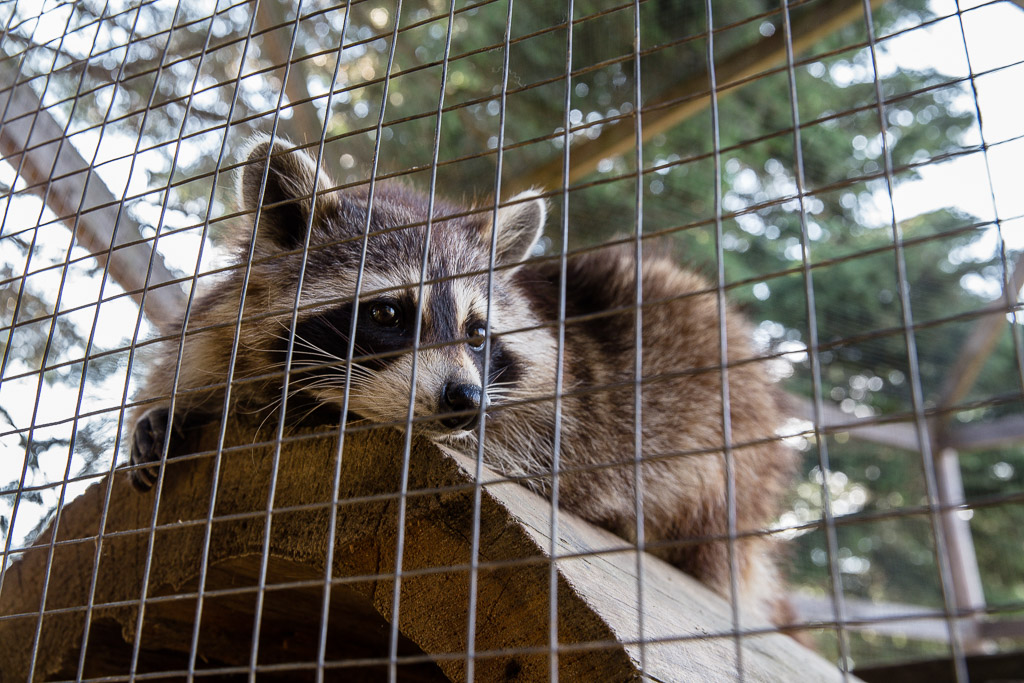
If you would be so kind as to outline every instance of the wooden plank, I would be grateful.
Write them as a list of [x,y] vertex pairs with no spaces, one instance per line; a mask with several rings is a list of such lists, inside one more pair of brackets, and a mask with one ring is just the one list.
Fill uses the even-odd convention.
[[[19,76],[15,66],[16,60],[0,60],[0,83],[7,85],[0,92],[0,112],[7,111],[0,124],[0,155],[16,170],[21,164],[21,177],[72,230],[74,239],[88,251],[96,254],[101,264],[109,260],[109,274],[125,291],[136,291],[132,296],[139,303],[152,257],[152,274],[145,300],[145,314],[156,323],[180,320],[185,298],[180,284],[159,286],[178,277],[168,269],[159,253],[153,254],[154,241],[142,242],[140,227],[125,210],[119,212],[119,202],[69,140],[64,138],[64,128],[42,104],[28,81],[13,85]],[[111,250],[115,246],[132,245]]]
[[[661,93],[655,100],[644,104],[642,134],[643,142],[665,132],[687,120],[709,107],[711,102],[710,78],[706,69],[687,76],[674,86]],[[738,90],[739,82],[756,76],[786,61],[786,46],[784,32],[780,31],[715,63],[717,96],[721,98]],[[794,55],[803,52],[820,40],[853,21],[864,18],[864,6],[862,0],[835,0],[827,3],[813,3],[812,7],[801,13],[794,12],[792,42]],[[605,126],[599,137],[570,147],[569,184],[595,171],[601,160],[620,156],[635,148],[635,114]],[[521,177],[524,187],[554,188],[562,185],[562,154]],[[871,7],[879,6],[882,0],[870,0]]]
[[[549,670],[549,503],[517,484],[496,482],[494,473],[486,471],[479,518],[474,518],[473,462],[417,441],[411,454],[399,626],[406,639],[402,656],[425,652],[450,680],[464,680],[472,530],[479,523],[475,680],[546,680]],[[91,577],[97,572],[95,623],[113,623],[132,642],[148,542],[153,539],[152,567],[141,641],[141,669],[150,671],[183,654],[191,642],[189,612],[193,611],[213,469],[213,457],[169,461],[155,535],[148,531],[154,495],[134,493],[122,472],[93,486],[61,512],[37,659],[40,677],[64,670],[63,662],[77,662]],[[636,558],[617,537],[563,513],[557,543],[557,565],[558,671],[562,680],[736,681],[730,608],[725,600],[656,558],[644,557],[644,633],[638,634]],[[340,581],[329,616],[330,634],[379,630],[392,611],[402,436],[390,429],[347,435],[343,460],[333,574]],[[208,564],[211,568],[200,626],[199,669],[247,662],[272,460],[270,447],[253,447],[256,423],[229,424],[228,443],[240,445],[223,456]],[[312,439],[287,442],[281,450],[269,550],[268,596],[304,588],[320,596],[336,440],[328,433]],[[51,528],[8,569],[0,595],[0,669],[21,681],[32,656]],[[834,666],[780,633],[743,637],[744,676],[748,681],[831,681],[843,678]],[[319,602],[299,593],[291,610],[274,608],[265,615],[259,663],[297,661],[280,636],[293,626],[300,635],[319,626]],[[107,486],[114,486],[99,563],[94,563],[98,523]],[[86,653],[102,662],[112,648],[126,645],[92,638]],[[193,447],[202,450],[215,446],[216,428],[211,425]],[[351,651],[330,651],[339,667],[351,663]],[[639,670],[640,636],[646,641],[646,669]],[[365,656],[376,657],[381,651],[370,643]],[[746,619],[744,629],[760,626]]]

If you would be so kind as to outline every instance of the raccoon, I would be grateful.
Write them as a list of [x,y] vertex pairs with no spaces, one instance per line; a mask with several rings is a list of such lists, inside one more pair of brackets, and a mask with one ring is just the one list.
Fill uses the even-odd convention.
[[[638,334],[636,261],[632,248],[612,247],[567,258],[562,306],[560,261],[529,260],[545,224],[546,203],[536,190],[519,194],[494,212],[472,212],[436,199],[428,228],[428,199],[401,185],[378,185],[371,206],[365,192],[319,191],[333,186],[325,171],[307,154],[280,140],[259,139],[251,146],[237,186],[242,210],[259,215],[258,225],[238,223],[234,249],[239,267],[193,305],[177,380],[171,452],[181,429],[222,412],[239,303],[246,290],[230,398],[236,409],[277,413],[288,340],[293,336],[288,413],[326,413],[336,422],[345,400],[345,364],[353,315],[356,319],[348,417],[406,428],[413,366],[413,336],[419,322],[412,429],[435,442],[474,456],[482,432],[486,464],[549,497],[556,447],[558,452],[560,506],[633,542],[637,538],[634,455],[640,443],[644,536],[649,549],[727,597],[730,590],[719,303],[716,291],[705,279],[658,255],[641,259],[642,304]],[[750,350],[748,325],[736,310],[726,307],[730,448],[734,474],[739,592],[745,608],[777,621],[783,617],[772,544],[759,534],[776,514],[794,467],[794,455],[773,435],[781,416],[777,394]],[[177,357],[169,354],[151,370],[132,418],[131,478],[141,491],[152,487],[162,458]],[[296,325],[291,325],[300,272],[302,281]],[[642,378],[636,381],[636,354],[641,354]],[[559,374],[559,334],[564,336]]]

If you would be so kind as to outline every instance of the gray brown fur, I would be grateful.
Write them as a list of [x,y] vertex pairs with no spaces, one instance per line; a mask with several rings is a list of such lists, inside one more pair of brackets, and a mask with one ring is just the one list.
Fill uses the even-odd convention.
[[[490,466],[549,496],[555,437],[555,400],[560,271],[557,261],[523,264],[543,228],[544,204],[534,193],[524,193],[500,210],[490,319],[492,366],[502,366],[501,375],[486,378],[465,320],[485,310],[492,220],[490,211],[454,217],[462,209],[439,202],[434,208],[417,373],[415,428],[438,443],[475,456],[479,428],[451,429],[432,417],[443,411],[442,391],[478,381],[486,389],[485,460]],[[642,356],[642,427],[644,538],[653,551],[727,596],[730,584],[721,380],[718,297],[707,281],[659,256],[643,261]],[[637,535],[634,478],[635,267],[630,249],[610,248],[569,259],[566,275],[565,339],[561,402],[559,500],[561,507],[634,541]],[[288,339],[316,165],[309,157],[278,142],[273,148],[245,304],[232,389],[232,408],[272,414],[281,396],[284,345]],[[294,344],[306,360],[291,367],[289,416],[317,407],[337,421],[344,394],[344,353],[348,331],[338,310],[352,300],[366,220],[366,196],[333,192],[317,194]],[[750,348],[748,324],[733,308],[727,308],[731,435],[738,533],[763,531],[776,515],[794,468],[794,455],[774,437],[781,418],[777,394]],[[206,416],[220,415],[245,270],[237,267],[193,306],[186,343],[178,380],[174,422],[180,428]],[[399,186],[381,186],[375,194],[359,310],[362,317],[376,298],[400,296],[416,303],[428,204],[424,197]],[[404,427],[408,406],[411,355],[407,351],[353,365],[349,416]],[[150,399],[134,412],[133,464],[154,463],[160,460],[177,354],[170,353],[152,369],[139,398]],[[744,609],[780,619],[774,543],[754,534],[736,542],[739,587]],[[255,212],[270,144],[263,139],[253,146],[239,186],[243,208]],[[236,235],[238,264],[246,263],[253,223],[242,222]],[[317,357],[311,337],[331,345],[330,367],[308,370]],[[133,469],[133,479],[142,490],[154,483],[156,467]],[[330,188],[330,181],[320,169],[318,189]],[[383,340],[391,327],[368,332]],[[333,345],[323,330],[341,332]]]

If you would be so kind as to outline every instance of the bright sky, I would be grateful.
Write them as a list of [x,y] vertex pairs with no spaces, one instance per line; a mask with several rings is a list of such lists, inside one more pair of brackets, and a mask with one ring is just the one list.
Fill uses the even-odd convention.
[[[1024,248],[1024,115],[1024,63],[976,78],[986,141],[991,147],[988,156],[992,179],[991,191],[983,154],[975,154],[921,168],[921,179],[898,186],[893,202],[899,220],[954,205],[983,219],[1003,218],[1002,235],[1012,249]],[[1024,60],[1024,10],[1006,1],[966,13],[963,22],[975,74]],[[933,68],[954,78],[968,75],[959,22],[955,16],[924,30],[917,30],[886,42],[879,67],[885,75],[899,68]],[[104,306],[96,344],[103,349],[124,344],[134,330],[137,308],[125,298]],[[0,404],[11,413],[19,427],[32,423],[37,376],[0,385]],[[64,420],[74,415],[77,392],[64,385],[45,387],[35,424]],[[90,386],[83,410],[119,405],[124,387],[124,372],[115,372],[99,386]],[[15,437],[0,440],[0,485],[20,479],[24,454]],[[15,547],[56,501],[57,489],[43,492],[42,504],[22,504],[14,537]],[[31,197],[14,201],[7,210],[5,233],[38,224],[40,203]],[[30,475],[29,485],[62,480],[67,462],[67,452],[55,447],[40,458],[40,471]],[[174,248],[162,243],[163,254],[171,266],[192,271],[198,242],[194,237],[183,237]],[[47,262],[46,252],[62,261],[68,234],[64,228],[52,225],[40,239],[40,262]],[[83,276],[65,294],[65,303],[95,301],[96,285]],[[111,190],[119,194],[125,186],[126,164],[104,166],[101,173]],[[54,270],[51,275],[34,277],[30,284],[36,291],[56,291],[60,273]],[[890,220],[888,197],[877,196],[875,213],[865,218],[883,225]],[[14,264],[22,257],[8,240],[0,240],[0,259]],[[933,0],[932,7],[939,16],[956,12],[956,4],[947,0]],[[145,173],[136,173],[129,183],[130,193],[143,192]],[[12,183],[15,174],[9,165],[0,162],[0,180]],[[193,224],[197,219],[178,212],[170,217],[175,225]],[[994,228],[979,248],[990,252],[997,244]],[[77,321],[87,330],[92,323],[92,311],[84,310]],[[965,91],[961,106],[973,110],[975,100]],[[9,510],[12,498],[0,496],[0,510]],[[17,367],[16,360],[8,369],[8,375],[29,369]],[[62,21],[54,29],[58,35],[63,28]],[[134,140],[123,140],[121,144],[134,146]],[[53,218],[45,211],[42,222]],[[82,486],[66,494],[71,498]]]
[[[1024,136],[1024,62],[1024,10],[1010,2],[1000,2],[963,14],[963,21],[972,70],[977,74],[1015,63],[1019,64],[976,78],[985,142],[993,146],[988,155],[996,209],[1003,220],[1003,236],[1010,248],[1024,248],[1024,158],[1024,139],[1014,139]],[[984,220],[995,219],[984,155],[976,154],[945,163],[926,166],[921,169],[921,181],[900,185],[895,194],[894,203],[899,220],[947,206],[956,206]],[[913,31],[887,43],[888,57],[879,65],[884,73],[898,67],[916,69],[932,68],[951,76],[967,76],[968,72],[959,23],[955,15],[924,31]],[[937,15],[955,12],[957,3],[946,0],[933,0],[932,6]],[[961,107],[973,110],[973,99],[965,93]],[[985,3],[960,3],[963,8]]]

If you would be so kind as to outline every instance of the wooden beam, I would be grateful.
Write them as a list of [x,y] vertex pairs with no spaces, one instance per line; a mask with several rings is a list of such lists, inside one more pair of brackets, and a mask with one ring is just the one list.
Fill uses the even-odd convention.
[[[949,643],[949,633],[944,614],[940,608],[900,603],[870,601],[846,596],[844,603],[846,627],[851,630],[868,631],[882,635],[902,636],[915,640]],[[828,597],[809,594],[797,591],[789,597],[798,620],[810,622],[834,622],[836,617],[833,601]],[[1024,637],[1024,620],[1011,618],[979,622],[980,637],[987,639]]]
[[998,619],[1000,620],[981,622],[981,633],[983,637],[991,639],[1004,638],[1024,638],[1024,620],[1020,619]]
[[[907,420],[879,423],[879,417],[857,418],[842,411],[833,404],[826,401],[822,407],[822,423],[817,427],[826,433],[847,433],[852,438],[890,447],[919,452],[920,447],[915,429],[911,420]],[[796,407],[796,416],[813,422],[815,416],[813,403],[802,397],[791,396],[788,401]]]
[[139,303],[152,258],[152,273],[145,299],[145,312],[151,321],[158,323],[180,320],[186,298],[180,284],[160,286],[180,276],[167,269],[161,254],[153,254],[154,240],[144,241],[139,226],[64,134],[64,129],[44,107],[28,81],[15,85],[20,75],[15,67],[15,59],[0,60],[0,83],[7,85],[0,92],[0,112],[6,112],[0,123],[0,154],[15,170],[21,165],[21,177],[72,230],[74,239],[89,252],[96,253],[100,263],[109,262],[109,275],[126,291],[138,291],[131,296]]
[[958,450],[972,450],[1000,446],[1015,442],[1024,443],[1024,415],[1008,415],[994,420],[978,423],[970,423],[953,427],[947,431],[946,441],[949,446]]
[[[919,447],[912,417],[889,422],[878,422],[885,417],[854,418],[827,401],[823,406],[823,424],[818,427],[828,433],[847,433],[850,437],[871,443],[918,452]],[[1015,442],[1024,442],[1024,415],[1009,415],[996,419],[977,423],[957,424],[946,427],[944,441],[945,445],[960,451],[996,447]],[[813,422],[814,418],[813,404],[804,397],[788,396],[788,403],[794,407],[794,416]]]
[[[941,390],[938,405],[940,409],[952,408],[970,391],[1001,335],[1007,328],[1009,324],[1006,319],[1007,310],[995,312],[979,318],[961,348],[956,361],[951,369]],[[1002,298],[1009,304],[1018,300],[1020,290],[1024,287],[1024,252],[1021,252],[1013,264]]]
[[[849,597],[844,597],[845,627],[851,630],[867,631],[890,636],[903,636],[915,640],[949,642],[949,630],[944,616],[940,609],[897,603],[877,602]],[[830,597],[795,592],[790,599],[799,621],[834,622],[836,618],[835,607]]]
[[[259,663],[313,662],[320,621],[329,513],[337,509],[328,659],[338,666],[355,666],[361,657],[381,681],[386,666],[398,529],[398,493],[402,474],[402,435],[390,429],[347,434],[341,468],[339,504],[331,506],[337,439],[330,431],[310,439],[286,441],[276,464],[271,446],[253,447],[256,422],[228,425],[228,450],[221,461],[198,646],[199,671],[222,665],[247,670],[272,468],[276,487]],[[131,649],[148,547],[152,541],[152,561],[140,645],[140,672],[173,666],[182,671],[190,649],[214,461],[208,456],[168,461],[155,534],[151,529],[154,495],[133,492],[123,471],[98,482],[60,512],[58,528],[46,530],[29,550],[17,553],[0,590],[0,669],[13,680],[25,680],[29,660],[35,655],[39,679],[63,673],[62,662],[78,663],[90,583],[96,573],[92,625],[102,637],[90,638],[86,653],[91,677],[125,672],[102,668]],[[399,614],[401,681],[406,662],[428,663],[451,680],[465,680],[471,561],[481,563],[476,579],[475,680],[547,680],[549,672],[551,536],[549,502],[485,469],[483,489],[475,498],[474,462],[417,440],[409,461]],[[643,557],[643,632],[638,632],[637,557],[620,538],[562,512],[556,544],[558,670],[561,681],[736,681],[737,675],[731,611],[727,601],[688,576],[651,556]],[[744,614],[742,628],[767,631],[741,640],[746,681],[843,680],[835,665]],[[202,431],[192,448],[206,454],[216,445],[217,424]],[[108,486],[113,487],[97,565],[97,538]],[[335,634],[363,634],[355,651]],[[478,556],[471,554],[474,526],[479,530]],[[48,544],[56,537],[52,565],[47,573]],[[34,653],[32,642],[42,613],[42,630]],[[44,580],[49,590],[40,612]]]
[[[645,103],[642,115],[642,139],[646,141],[682,123],[710,106],[710,79],[706,69],[686,76],[676,85],[664,91],[652,101]],[[737,91],[743,81],[785,62],[786,48],[784,32],[780,31],[715,63],[717,94],[719,98]],[[817,3],[793,17],[793,54],[803,52],[825,37],[863,16],[862,0],[834,0],[826,3]],[[574,182],[594,171],[601,160],[623,155],[635,147],[635,118],[635,114],[605,126],[599,137],[570,147],[569,183]],[[562,184],[562,154],[521,177],[523,184],[530,187],[554,188]],[[871,0],[871,7],[879,6],[883,0]]]

